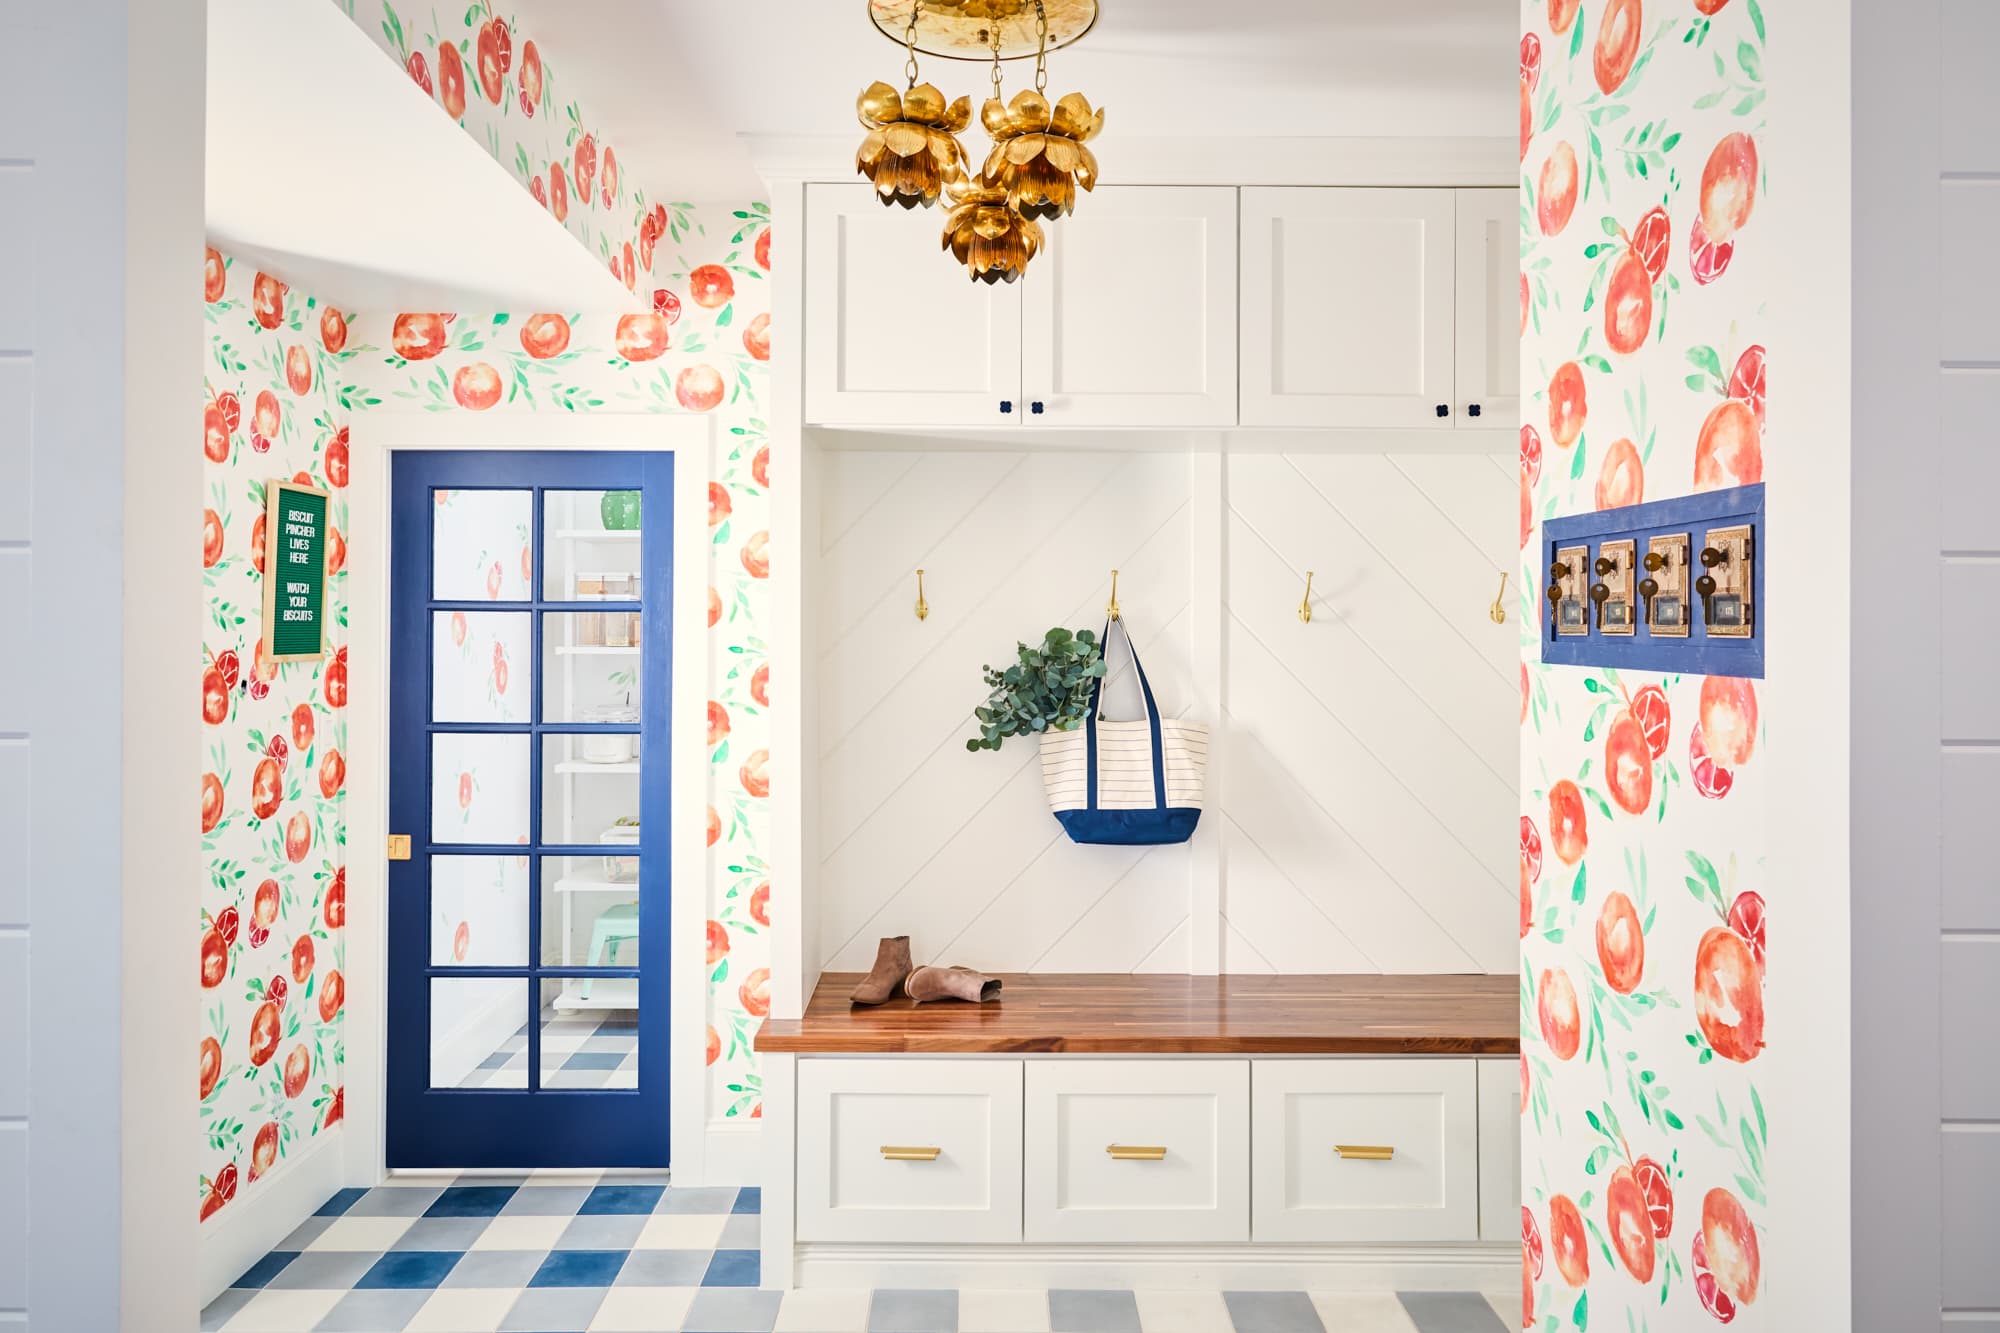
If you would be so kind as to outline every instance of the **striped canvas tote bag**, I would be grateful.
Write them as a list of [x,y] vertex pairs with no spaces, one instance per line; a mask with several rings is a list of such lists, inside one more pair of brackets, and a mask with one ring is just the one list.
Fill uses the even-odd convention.
[[1186,842],[1193,834],[1201,813],[1209,733],[1206,724],[1162,718],[1123,618],[1108,623],[1101,641],[1108,660],[1113,627],[1122,633],[1144,700],[1146,717],[1124,722],[1101,717],[1103,677],[1094,684],[1083,728],[1041,733],[1041,757],[1049,806],[1073,842],[1090,844],[1151,845]]

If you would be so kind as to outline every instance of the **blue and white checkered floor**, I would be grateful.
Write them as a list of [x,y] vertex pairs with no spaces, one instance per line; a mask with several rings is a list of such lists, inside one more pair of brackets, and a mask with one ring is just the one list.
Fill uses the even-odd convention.
[[1518,1296],[1461,1293],[1347,1296],[1299,1292],[961,1291],[759,1290],[758,1189],[671,1189],[662,1174],[540,1173],[520,1176],[397,1177],[381,1188],[342,1191],[205,1310],[201,1328],[229,1333],[584,1333],[589,1329],[639,1333],[1161,1333],[1504,1333],[1518,1318]]

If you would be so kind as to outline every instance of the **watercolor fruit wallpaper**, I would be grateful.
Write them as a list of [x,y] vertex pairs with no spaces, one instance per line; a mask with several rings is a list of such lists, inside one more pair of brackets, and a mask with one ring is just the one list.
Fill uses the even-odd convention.
[[654,248],[661,236],[648,222],[654,215],[649,200],[630,182],[615,146],[564,88],[532,34],[524,33],[512,14],[485,0],[448,0],[443,5],[406,0],[333,0],[363,32],[403,67],[415,86],[424,93],[632,291],[648,290]]
[[[200,819],[209,879],[190,944],[198,947],[203,1008],[199,1079],[202,1142],[199,1216],[213,1216],[342,1119],[345,884],[346,526],[349,438],[341,365],[350,343],[347,317],[275,277],[209,249],[204,256],[204,298],[208,336],[202,439],[208,481],[201,540],[208,613],[203,633],[201,708],[205,726]],[[328,656],[320,662],[266,663],[261,648],[266,483],[277,476],[309,483],[329,491]]]
[[1758,214],[1767,191],[1764,10],[1757,0],[1524,0],[1520,57],[1522,420],[1520,427],[1523,787],[1520,827],[1524,1328],[1644,1333],[1759,1323],[1769,1124],[1758,1085],[1766,1032],[1767,913],[1781,947],[1788,904],[1765,900],[1763,682],[1540,665],[1541,523],[1551,517],[1765,480],[1766,298],[1774,236]]
[[708,210],[685,204],[653,205],[660,222],[653,261],[651,311],[625,314],[400,312],[357,316],[349,373],[355,403],[385,410],[590,412],[595,410],[711,413],[719,420],[708,476],[710,555],[707,833],[710,869],[706,965],[709,975],[708,1045],[711,1115],[720,1120],[761,1116],[761,1082],[750,1042],[768,1007],[769,708],[773,697],[763,627],[768,617],[770,456],[763,417],[770,349],[768,209],[762,203]]
[[[334,0],[441,108],[643,299],[647,309],[627,314],[343,312],[211,248],[205,255],[203,292],[209,336],[202,442],[210,477],[201,544],[209,602],[202,668],[202,830],[210,877],[197,930],[202,982],[200,1217],[214,1216],[342,1121],[345,885],[346,541],[352,407],[419,411],[712,412],[720,424],[709,468],[709,587],[707,1047],[711,1117],[723,1122],[761,1117],[761,1084],[750,1040],[768,1008],[768,713],[773,697],[762,627],[767,620],[769,455],[763,421],[770,350],[768,207],[714,207],[651,201],[628,181],[617,153],[576,101],[558,98],[556,74],[532,36],[488,4],[420,10],[388,0]],[[263,484],[272,476],[305,478],[331,491],[330,653],[324,662],[270,666],[260,656]]]

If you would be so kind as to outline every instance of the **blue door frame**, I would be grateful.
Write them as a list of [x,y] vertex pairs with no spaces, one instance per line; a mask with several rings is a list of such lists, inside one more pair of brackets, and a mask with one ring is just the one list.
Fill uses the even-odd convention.
[[[393,456],[389,697],[390,828],[412,836],[410,859],[389,864],[386,1161],[391,1168],[667,1167],[669,1137],[670,858],[671,732],[673,454],[641,452],[400,451]],[[570,846],[543,842],[542,745],[550,736],[637,732],[640,738],[639,962],[631,967],[542,966],[543,860],[551,857],[603,855],[602,845]],[[434,966],[430,946],[430,869],[434,855],[521,856],[523,847],[434,842],[431,826],[432,735],[451,732],[517,734],[530,738],[528,949],[526,966]],[[441,723],[431,719],[433,611],[526,612],[533,618],[532,712],[527,723]],[[503,490],[532,492],[532,582],[529,601],[448,601],[432,596],[434,490]],[[636,725],[544,722],[544,623],[550,612],[642,610],[640,654],[640,722]],[[644,493],[640,598],[629,603],[560,601],[547,597],[544,498],[549,490],[636,490]],[[564,977],[636,978],[638,1005],[637,1089],[541,1089],[541,982]],[[430,982],[441,977],[523,979],[528,1088],[430,1088]]]

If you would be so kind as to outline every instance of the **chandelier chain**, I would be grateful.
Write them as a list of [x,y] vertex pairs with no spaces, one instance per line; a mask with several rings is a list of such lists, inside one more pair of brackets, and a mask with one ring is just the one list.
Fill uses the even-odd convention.
[[906,91],[915,88],[920,73],[916,57],[915,38],[922,0],[914,0],[905,34],[906,60],[904,70],[907,80]]
[[990,74],[994,100],[1001,100],[1002,88],[1001,47],[1001,34],[999,26],[996,22],[990,29],[991,48],[993,57]]
[[1047,16],[1043,0],[1035,0],[1036,26],[1038,41],[1035,80],[1036,92],[1045,94],[1047,85],[1046,56],[1049,33]]

